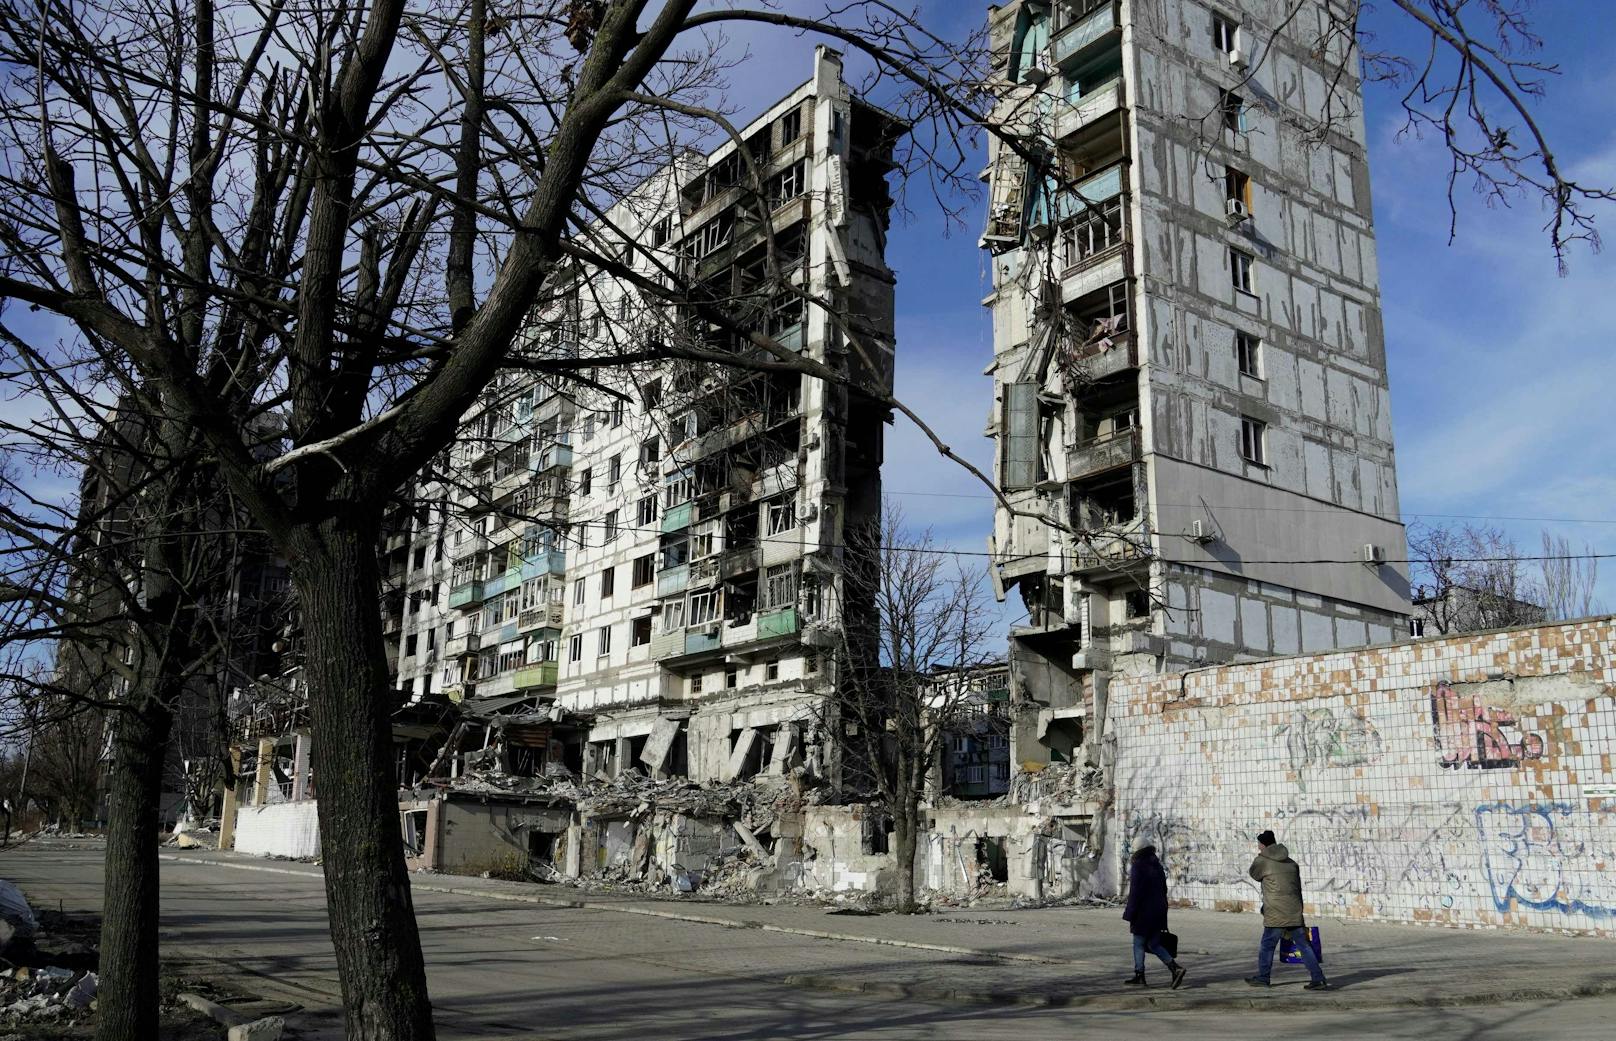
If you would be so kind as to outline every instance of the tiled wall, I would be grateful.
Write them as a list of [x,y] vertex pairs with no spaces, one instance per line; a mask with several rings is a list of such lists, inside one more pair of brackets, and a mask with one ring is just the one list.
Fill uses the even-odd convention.
[[1109,724],[1115,750],[1114,856],[1149,841],[1161,850],[1174,899],[1219,909],[1255,908],[1257,891],[1247,875],[1258,831],[1271,827],[1301,865],[1309,907],[1314,913],[1462,925],[1510,925],[1616,934],[1616,618],[1599,619],[1112,681]]

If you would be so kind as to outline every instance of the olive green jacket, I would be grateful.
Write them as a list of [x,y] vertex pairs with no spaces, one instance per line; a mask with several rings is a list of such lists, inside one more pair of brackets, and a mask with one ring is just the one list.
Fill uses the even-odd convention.
[[1276,844],[1261,850],[1249,869],[1249,876],[1261,883],[1263,923],[1265,927],[1280,928],[1304,926],[1302,890],[1299,867],[1288,855],[1288,848],[1282,844]]

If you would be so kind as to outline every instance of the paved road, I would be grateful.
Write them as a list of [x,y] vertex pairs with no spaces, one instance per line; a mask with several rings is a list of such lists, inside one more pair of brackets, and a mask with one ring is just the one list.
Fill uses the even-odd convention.
[[[959,956],[661,919],[592,908],[546,908],[419,891],[417,906],[440,1028],[444,1040],[644,1038],[734,1041],[773,1039],[978,1039],[1004,1041],[1078,1036],[1248,1041],[1255,1037],[1462,1039],[1473,1041],[1551,1037],[1565,1041],[1616,1037],[1616,1001],[1608,998],[1464,1008],[1274,1014],[1250,1011],[1175,1011],[1171,992],[1153,992],[1133,1011],[978,1006],[804,990],[780,982],[795,972],[846,977],[959,970]],[[319,881],[305,877],[172,862],[163,864],[164,957],[223,962],[254,979],[255,990],[301,1002],[309,1010],[294,1019],[304,1039],[337,1039],[340,1006]],[[0,876],[17,881],[37,903],[61,901],[69,910],[99,907],[101,875],[100,850],[37,844],[0,854]],[[1500,974],[1500,966],[1477,965],[1475,972]]]

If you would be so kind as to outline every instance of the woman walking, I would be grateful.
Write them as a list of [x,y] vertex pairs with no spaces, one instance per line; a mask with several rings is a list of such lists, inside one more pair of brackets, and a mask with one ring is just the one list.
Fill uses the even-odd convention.
[[1187,972],[1162,945],[1161,934],[1167,930],[1168,899],[1165,872],[1153,845],[1146,845],[1132,853],[1128,897],[1122,918],[1129,922],[1133,941],[1134,975],[1125,982],[1129,985],[1146,986],[1145,957],[1147,950],[1160,959],[1171,973],[1171,988],[1179,987]]

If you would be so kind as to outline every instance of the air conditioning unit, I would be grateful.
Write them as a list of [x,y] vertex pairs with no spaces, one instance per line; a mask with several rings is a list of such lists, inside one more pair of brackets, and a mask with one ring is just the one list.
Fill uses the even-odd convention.
[[1027,226],[1026,231],[1029,240],[1035,243],[1043,243],[1049,241],[1053,235],[1053,227],[1046,221],[1038,221]]
[[1034,62],[1026,67],[1021,74],[1021,82],[1035,86],[1043,84],[1051,78],[1051,71],[1040,62]]
[[1383,564],[1386,559],[1385,547],[1374,544],[1363,544],[1361,551],[1361,557],[1363,562],[1368,565],[1376,565]]
[[1228,52],[1228,56],[1229,62],[1232,68],[1244,70],[1247,66],[1248,60],[1244,51],[1238,47],[1233,47]]
[[1191,523],[1188,538],[1198,544],[1205,544],[1216,540],[1217,536],[1210,522],[1204,519],[1194,519]]
[[1250,213],[1242,199],[1231,198],[1226,200],[1226,215],[1231,225],[1236,225],[1250,219]]

